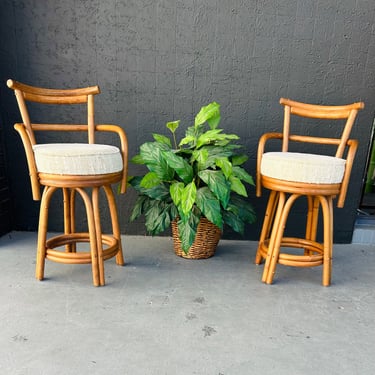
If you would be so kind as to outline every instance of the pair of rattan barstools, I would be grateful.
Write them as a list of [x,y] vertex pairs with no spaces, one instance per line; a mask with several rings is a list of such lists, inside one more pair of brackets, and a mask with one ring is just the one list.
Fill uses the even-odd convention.
[[[8,79],[7,85],[15,92],[23,123],[15,123],[15,128],[21,137],[26,154],[34,200],[41,200],[37,245],[36,278],[40,280],[44,278],[45,259],[61,263],[76,264],[90,263],[92,267],[93,285],[98,286],[105,285],[104,261],[115,256],[118,266],[124,263],[116,203],[112,187],[116,183],[120,183],[120,193],[126,193],[128,149],[126,134],[120,126],[94,124],[94,96],[100,92],[98,86],[74,89],[50,89],[31,86]],[[333,238],[333,201],[337,196],[337,207],[343,207],[347,191],[354,158],[358,145],[357,141],[349,138],[358,111],[365,106],[362,102],[339,106],[307,104],[281,98],[280,102],[284,107],[284,124],[282,133],[266,133],[261,137],[258,148],[257,169],[257,196],[261,195],[262,186],[270,190],[268,202],[255,261],[259,265],[264,259],[263,283],[272,284],[277,263],[297,267],[323,266],[322,285],[330,286],[331,278]],[[87,124],[31,123],[27,102],[62,105],[82,104],[87,106]],[[293,205],[301,197],[307,197],[307,212],[305,238],[285,237],[284,232],[289,214]],[[47,238],[49,206],[54,193],[61,188],[64,211],[64,233]],[[56,132],[85,132],[88,136],[88,143],[37,143],[35,133],[43,131]],[[112,226],[112,234],[102,234],[101,216],[99,200],[101,188],[105,192]],[[81,197],[86,210],[88,232],[76,232],[76,195]],[[334,130],[335,137],[313,137],[311,130],[321,125],[331,129],[334,121],[343,124],[341,132]],[[96,143],[96,134],[105,132],[117,134],[119,147]],[[323,222],[323,242],[317,242],[318,224],[320,214]],[[300,123],[296,132],[290,132],[292,115],[298,116]],[[305,143],[312,144],[316,153],[306,153]],[[274,151],[276,142],[281,144],[281,151]],[[336,150],[329,157],[328,147]],[[82,243],[87,243],[83,250],[78,247]],[[266,145],[272,150],[266,152]]]

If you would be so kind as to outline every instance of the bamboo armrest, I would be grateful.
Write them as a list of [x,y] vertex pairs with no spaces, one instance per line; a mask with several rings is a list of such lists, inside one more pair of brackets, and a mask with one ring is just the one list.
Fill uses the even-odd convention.
[[267,141],[271,139],[280,139],[280,141],[283,137],[283,133],[266,133],[261,136],[258,146],[257,158],[257,162],[256,181],[256,196],[259,197],[261,196],[261,176],[260,169],[262,156],[264,152]]
[[116,125],[101,124],[95,126],[95,131],[106,132],[111,132],[115,133],[119,136],[121,148],[121,152],[123,160],[123,174],[120,187],[120,193],[125,193],[127,186],[128,164],[128,143],[126,134],[124,130],[120,126]]
[[18,123],[14,125],[15,130],[19,133],[22,140],[23,145],[25,150],[28,166],[32,190],[32,195],[34,200],[40,200],[41,198],[40,187],[34,155],[31,142],[25,126],[26,125]]
[[349,181],[353,164],[355,155],[358,147],[358,141],[353,139],[350,139],[347,141],[348,151],[346,158],[346,165],[339,196],[338,195],[337,207],[342,208],[344,205],[345,200],[347,191],[348,189]]

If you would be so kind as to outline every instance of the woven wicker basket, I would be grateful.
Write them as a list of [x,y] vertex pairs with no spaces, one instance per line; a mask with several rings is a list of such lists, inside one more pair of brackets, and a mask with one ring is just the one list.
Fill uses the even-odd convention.
[[193,259],[203,259],[211,257],[214,255],[216,248],[221,236],[221,232],[219,228],[215,225],[205,218],[201,218],[201,219],[198,225],[197,232],[195,240],[189,250],[187,254],[182,250],[181,246],[181,242],[179,238],[177,220],[172,221],[171,225],[172,229],[172,233],[174,248],[176,255],[184,258]]

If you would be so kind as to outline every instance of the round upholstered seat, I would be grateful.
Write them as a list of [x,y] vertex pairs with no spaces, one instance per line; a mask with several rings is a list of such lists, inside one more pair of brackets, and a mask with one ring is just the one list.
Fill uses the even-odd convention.
[[36,164],[38,172],[62,175],[94,175],[114,173],[122,171],[123,167],[122,157],[120,151],[117,147],[109,145],[95,144],[67,143],[55,143],[51,144],[42,144],[33,146]]
[[261,164],[261,174],[265,176],[282,180],[305,183],[324,184],[332,184],[341,183],[344,176],[346,160],[335,157],[322,155],[286,152],[269,152],[263,154]]

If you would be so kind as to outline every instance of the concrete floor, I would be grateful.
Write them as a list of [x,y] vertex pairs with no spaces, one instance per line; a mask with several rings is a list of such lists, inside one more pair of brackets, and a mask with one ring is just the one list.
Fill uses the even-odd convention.
[[297,269],[278,266],[274,285],[270,286],[261,283],[262,266],[252,264],[256,248],[256,242],[238,241],[221,241],[214,257],[206,260],[185,260],[174,255],[171,239],[129,236],[123,238],[126,267],[117,267],[113,259],[106,262],[106,287],[92,287],[90,265],[63,265],[46,261],[46,280],[39,282],[34,279],[36,233],[13,232],[0,238],[0,262],[2,271],[0,275],[0,374],[13,375],[82,375],[86,374],[133,375],[239,375],[243,374],[270,375],[335,375],[375,375],[375,245],[334,245],[333,284],[327,288],[321,286],[321,267],[309,269]]

